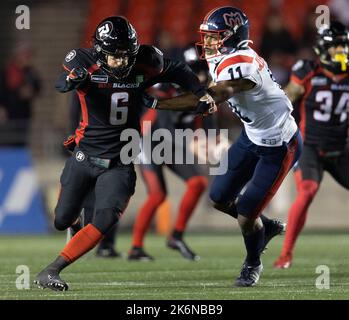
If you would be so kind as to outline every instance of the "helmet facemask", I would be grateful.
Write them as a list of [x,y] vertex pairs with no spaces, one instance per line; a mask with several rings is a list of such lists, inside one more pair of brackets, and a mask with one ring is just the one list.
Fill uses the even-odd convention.
[[231,37],[233,33],[229,30],[207,31],[200,29],[199,32],[202,41],[196,43],[199,54],[200,59],[208,59],[216,57],[229,52],[230,50],[225,44],[226,40],[227,40]]
[[344,32],[339,34],[329,34],[329,27],[325,26],[323,30],[320,30],[316,45],[314,48],[315,52],[319,57],[320,61],[328,68],[333,72],[338,73],[347,72],[349,65],[349,34]]
[[[127,77],[131,71],[135,63],[138,49],[134,52],[130,52],[126,50],[116,50],[113,52],[109,52],[101,49],[95,46],[97,52],[98,58],[97,63],[101,69],[109,75],[114,77],[117,79],[121,79]],[[115,66],[111,65],[112,63],[120,65]],[[110,58],[108,62],[108,57]]]

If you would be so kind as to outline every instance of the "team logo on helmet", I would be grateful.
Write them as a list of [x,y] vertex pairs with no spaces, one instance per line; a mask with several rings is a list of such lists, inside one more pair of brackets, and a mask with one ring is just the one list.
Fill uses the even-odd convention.
[[234,29],[235,30],[242,25],[243,25],[243,18],[240,13],[236,12],[230,12],[232,13],[227,13],[223,14],[223,17],[226,25]]
[[111,32],[113,29],[113,24],[111,22],[107,21],[106,21],[99,27],[98,28],[96,33],[96,37],[98,40],[102,40],[108,36]]

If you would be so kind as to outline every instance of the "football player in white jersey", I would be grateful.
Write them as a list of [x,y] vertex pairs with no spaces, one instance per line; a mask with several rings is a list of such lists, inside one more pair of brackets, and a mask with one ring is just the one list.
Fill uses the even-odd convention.
[[[216,176],[211,187],[210,194],[215,208],[237,218],[243,235],[247,253],[240,275],[235,282],[235,286],[254,286],[258,281],[263,268],[260,256],[268,241],[283,230],[283,226],[280,222],[269,219],[260,214],[277,191],[286,175],[300,156],[302,145],[301,137],[294,119],[291,115],[292,105],[282,89],[275,81],[265,61],[253,50],[249,47],[249,25],[248,18],[241,10],[228,6],[214,9],[206,15],[200,27],[201,41],[197,44],[202,57],[207,60],[214,85],[208,90],[211,96],[201,98],[197,110],[204,113],[212,109],[211,98],[218,104],[227,101],[235,114],[240,118],[244,125],[241,135],[228,151],[228,168],[225,174]],[[147,103],[160,109],[179,108],[197,104],[197,98],[190,93],[168,100],[163,100],[156,103],[152,101]],[[245,186],[244,192],[240,194]]]

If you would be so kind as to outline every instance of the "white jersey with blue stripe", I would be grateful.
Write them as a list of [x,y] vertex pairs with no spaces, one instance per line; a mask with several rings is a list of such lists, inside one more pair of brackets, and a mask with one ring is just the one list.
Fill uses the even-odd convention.
[[244,49],[236,51],[232,53],[213,58],[207,60],[212,78],[215,83],[228,80],[247,79],[255,83],[255,85],[252,89],[235,93],[228,101],[231,108],[243,122],[247,135],[251,141],[257,145],[264,146],[280,146],[284,142],[289,142],[297,130],[297,125],[291,113],[293,108],[291,103],[282,89],[272,76],[267,64],[255,51],[248,47]]

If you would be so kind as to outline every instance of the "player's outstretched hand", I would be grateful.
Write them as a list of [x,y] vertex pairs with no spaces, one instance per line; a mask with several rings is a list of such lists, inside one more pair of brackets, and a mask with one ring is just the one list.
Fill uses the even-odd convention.
[[155,109],[157,105],[158,101],[157,99],[148,94],[144,92],[142,95],[142,104],[147,107],[153,109]]
[[217,111],[217,107],[214,100],[213,99],[209,94],[204,95],[206,96],[201,97],[198,104],[197,103],[196,114],[199,115],[206,116],[211,114]]

